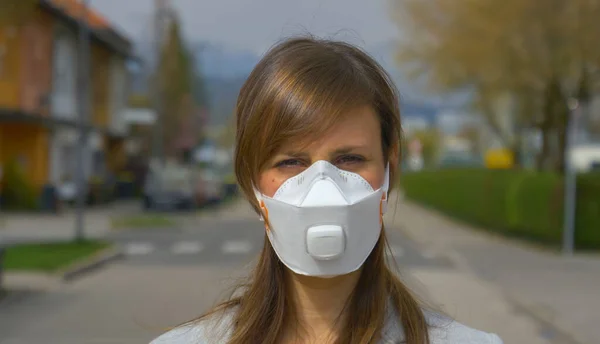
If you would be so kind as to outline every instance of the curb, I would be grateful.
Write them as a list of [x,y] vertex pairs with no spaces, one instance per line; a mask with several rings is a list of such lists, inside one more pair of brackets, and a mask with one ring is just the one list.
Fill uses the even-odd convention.
[[[124,253],[120,250],[113,247],[109,247],[90,257],[74,263],[70,266],[59,271],[58,272],[46,275],[49,278],[59,284],[71,282],[87,273],[100,268],[106,264],[118,259],[124,257]],[[0,286],[0,306],[8,304],[25,298],[30,295],[33,289],[15,290],[7,289]]]
[[[53,290],[63,284],[62,280],[54,274],[34,272],[25,272],[24,274],[25,282],[21,281],[16,283],[12,282],[7,285],[0,286],[0,307],[10,304],[14,302],[18,302],[25,299],[31,295],[49,290]],[[22,272],[8,272],[6,278],[8,280],[12,280],[16,275],[17,281]]]
[[151,231],[153,230],[158,231],[167,230],[174,231],[181,230],[182,226],[181,227],[179,224],[172,226],[159,226],[137,227],[127,227],[111,228],[110,230],[111,234],[127,232],[146,231]]
[[104,250],[103,250],[91,257],[79,262],[77,262],[70,266],[62,270],[57,273],[60,279],[67,282],[72,281],[87,273],[97,269],[111,262],[124,257],[123,251],[114,247],[110,247]]
[[28,293],[25,291],[18,291],[6,290],[2,289],[1,291],[0,289],[0,307],[2,307],[13,303],[23,299],[27,297]]

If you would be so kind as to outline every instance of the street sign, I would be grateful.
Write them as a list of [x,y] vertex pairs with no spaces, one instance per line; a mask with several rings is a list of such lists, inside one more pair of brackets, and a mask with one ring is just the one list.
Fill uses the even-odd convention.
[[486,152],[484,157],[486,169],[511,169],[514,165],[514,157],[513,152],[507,149],[491,149]]

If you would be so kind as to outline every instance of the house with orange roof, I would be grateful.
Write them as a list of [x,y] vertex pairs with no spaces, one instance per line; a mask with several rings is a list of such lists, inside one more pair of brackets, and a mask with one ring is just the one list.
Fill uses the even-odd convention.
[[[40,195],[51,193],[63,183],[74,179],[77,163],[76,154],[79,132],[78,86],[80,79],[78,68],[78,45],[79,21],[84,15],[81,3],[76,0],[40,0],[35,8],[17,23],[0,24],[0,168],[13,161],[17,161],[25,175]],[[125,124],[123,116],[129,89],[127,63],[132,56],[132,43],[97,12],[89,9],[85,14],[86,21],[90,29],[90,105],[89,118],[84,119],[88,137],[84,164],[86,177],[90,181],[117,169],[124,161]]]

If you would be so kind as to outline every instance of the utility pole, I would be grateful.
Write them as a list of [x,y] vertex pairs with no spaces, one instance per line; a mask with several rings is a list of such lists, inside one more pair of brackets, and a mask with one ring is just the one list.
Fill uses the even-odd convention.
[[90,104],[89,82],[90,72],[89,54],[90,48],[90,31],[88,25],[88,11],[91,0],[82,0],[81,12],[79,18],[79,31],[78,44],[79,48],[77,69],[78,91],[77,97],[78,119],[78,134],[76,174],[77,193],[76,206],[75,239],[80,241],[85,239],[84,214],[87,190],[87,183],[85,173],[85,157],[87,149],[87,127],[89,118]]
[[569,102],[569,117],[567,122],[565,156],[565,180],[564,213],[563,236],[563,254],[569,256],[573,255],[575,248],[575,225],[576,205],[577,173],[574,164],[572,151],[575,146],[580,143],[578,139],[579,123],[583,121],[585,116],[587,115],[590,98],[589,89],[590,89],[587,69],[583,68],[576,98],[571,98]]
[[164,149],[164,90],[164,83],[162,71],[160,67],[164,40],[164,19],[167,3],[163,0],[155,0],[154,36],[156,61],[155,62],[155,82],[153,88],[153,97],[156,119],[153,129],[153,158],[158,160],[161,165],[164,165],[165,154]]
[[572,150],[574,146],[577,133],[577,123],[581,113],[581,105],[579,101],[575,99],[570,99],[569,104],[569,117],[567,122],[565,156],[565,167],[564,176],[565,180],[564,211],[563,236],[563,253],[569,256],[573,254],[574,248],[574,228],[576,205],[576,172],[573,165]]

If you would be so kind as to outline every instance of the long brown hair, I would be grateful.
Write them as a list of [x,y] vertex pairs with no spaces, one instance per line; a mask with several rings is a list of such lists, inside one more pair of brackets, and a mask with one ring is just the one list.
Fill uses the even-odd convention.
[[[401,127],[398,93],[393,83],[381,66],[363,51],[347,43],[304,37],[289,39],[273,47],[257,65],[240,91],[236,109],[237,122],[235,168],[239,185],[255,210],[261,212],[252,188],[266,164],[284,142],[295,140],[305,142],[307,138],[317,137],[327,131],[347,112],[360,106],[370,106],[377,112],[380,122],[382,148],[386,161],[393,149],[400,149]],[[420,304],[389,267],[385,259],[387,243],[384,229],[379,240],[365,263],[356,286],[344,310],[347,314],[337,339],[338,344],[370,344],[380,340],[389,307],[393,307],[404,332],[406,342],[412,344],[429,343],[428,327]],[[215,314],[218,310],[235,309],[229,344],[274,344],[297,314],[292,298],[288,296],[284,268],[265,235],[264,246],[254,269],[240,296],[233,297],[218,306],[201,318]],[[396,166],[391,166],[391,180],[395,180]]]

